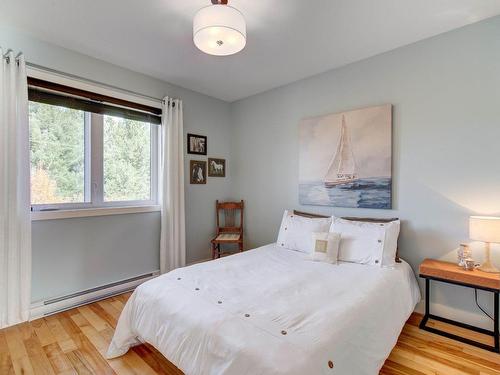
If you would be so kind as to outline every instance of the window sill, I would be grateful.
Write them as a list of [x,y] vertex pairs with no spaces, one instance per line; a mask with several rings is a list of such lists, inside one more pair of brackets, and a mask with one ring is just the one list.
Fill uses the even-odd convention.
[[31,212],[31,220],[33,221],[62,219],[101,216],[128,214],[155,212],[160,211],[161,207],[158,205],[154,205],[150,206],[137,206],[115,207],[86,208],[84,209],[73,209],[50,211],[35,211]]

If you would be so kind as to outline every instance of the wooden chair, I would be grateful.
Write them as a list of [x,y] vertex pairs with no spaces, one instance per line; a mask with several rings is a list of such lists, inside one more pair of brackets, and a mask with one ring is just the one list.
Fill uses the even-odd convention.
[[[242,199],[240,202],[219,202],[217,199],[216,204],[217,227],[216,236],[211,240],[212,252],[212,259],[220,258],[221,254],[221,244],[238,244],[238,248],[241,253],[243,250],[243,217],[244,203]],[[238,210],[240,214],[239,226],[237,226],[236,220]],[[221,214],[223,214],[223,222],[221,219]]]

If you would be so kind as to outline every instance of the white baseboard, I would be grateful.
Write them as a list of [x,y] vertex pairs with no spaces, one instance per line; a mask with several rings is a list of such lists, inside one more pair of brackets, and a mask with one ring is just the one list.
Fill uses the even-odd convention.
[[425,302],[423,299],[418,302],[414,310],[415,313],[418,313],[423,315],[425,312]]
[[55,302],[49,303],[46,301],[40,301],[31,304],[30,315],[30,321],[37,319],[66,310],[87,304],[113,296],[134,290],[139,285],[158,276],[160,271],[154,271],[151,276],[147,276],[143,278],[136,279],[129,281],[125,280],[113,283],[108,287],[105,286],[94,288],[88,292],[84,291],[73,297],[65,298]]

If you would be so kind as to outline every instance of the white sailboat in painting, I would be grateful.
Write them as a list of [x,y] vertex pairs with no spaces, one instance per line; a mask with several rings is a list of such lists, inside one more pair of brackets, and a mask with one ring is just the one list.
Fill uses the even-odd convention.
[[341,133],[335,155],[334,155],[324,179],[324,183],[326,187],[332,187],[352,182],[358,179],[357,169],[350,137],[348,131],[345,120],[345,116],[343,114],[342,119]]

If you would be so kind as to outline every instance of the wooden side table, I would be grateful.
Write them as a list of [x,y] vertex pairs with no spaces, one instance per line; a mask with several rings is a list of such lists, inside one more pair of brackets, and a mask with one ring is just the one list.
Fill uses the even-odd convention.
[[[421,322],[419,327],[424,330],[487,350],[498,353],[500,353],[499,332],[499,321],[500,317],[499,308],[500,280],[500,276],[497,274],[486,273],[478,270],[471,271],[467,271],[461,268],[457,264],[431,259],[425,259],[420,266],[420,277],[425,279],[425,314]],[[439,316],[430,313],[430,281],[432,280],[452,284],[485,291],[492,292],[494,297],[494,329],[491,331]],[[429,318],[494,337],[494,344],[493,346],[482,343],[437,329],[426,325]]]

